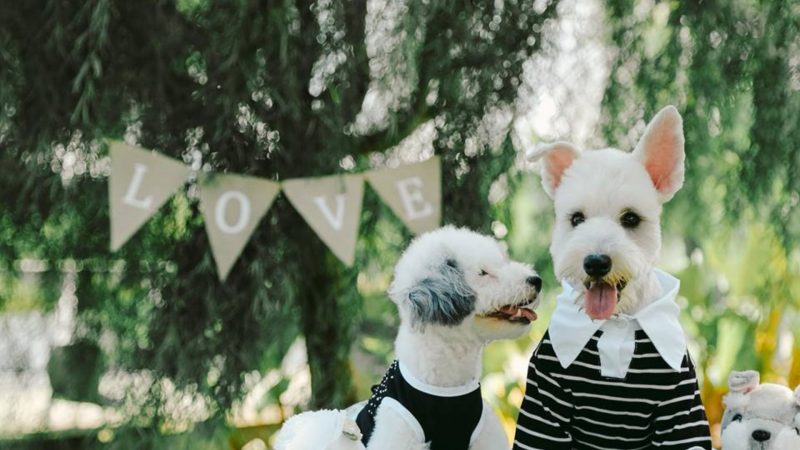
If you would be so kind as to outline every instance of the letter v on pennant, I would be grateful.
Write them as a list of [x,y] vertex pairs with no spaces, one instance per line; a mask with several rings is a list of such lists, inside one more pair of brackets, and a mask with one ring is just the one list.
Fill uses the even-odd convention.
[[178,161],[155,152],[116,141],[110,142],[111,171],[109,185],[110,220],[111,224],[111,250],[116,251],[185,183],[191,168]]
[[282,182],[283,191],[293,206],[320,238],[342,262],[349,266],[353,264],[358,233],[363,196],[363,175],[344,175],[315,178],[293,179]]

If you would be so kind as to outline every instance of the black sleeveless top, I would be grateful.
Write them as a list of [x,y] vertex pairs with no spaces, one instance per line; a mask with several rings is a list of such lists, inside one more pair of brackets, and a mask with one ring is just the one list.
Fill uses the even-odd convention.
[[356,420],[362,434],[362,443],[367,446],[374,430],[377,411],[384,398],[392,398],[405,408],[418,422],[424,433],[425,442],[430,442],[430,450],[468,450],[474,430],[478,427],[482,415],[483,403],[479,387],[472,391],[462,395],[452,396],[437,396],[414,388],[403,376],[397,360],[390,367],[379,384],[372,387],[372,395],[365,407],[359,413]]

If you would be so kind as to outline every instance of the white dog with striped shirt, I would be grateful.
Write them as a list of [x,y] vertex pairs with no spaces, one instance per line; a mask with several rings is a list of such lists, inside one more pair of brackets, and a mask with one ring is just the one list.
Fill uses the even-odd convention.
[[684,174],[684,141],[681,116],[674,107],[666,107],[655,116],[632,153],[611,149],[580,151],[573,145],[562,142],[539,147],[529,157],[542,160],[543,188],[554,201],[556,220],[550,249],[556,274],[564,287],[547,332],[532,358],[515,437],[514,449],[670,449],[711,448],[709,429],[699,392],[693,364],[687,353],[684,333],[678,320],[679,308],[675,301],[679,287],[678,279],[654,268],[661,246],[660,218],[662,207],[682,186]]

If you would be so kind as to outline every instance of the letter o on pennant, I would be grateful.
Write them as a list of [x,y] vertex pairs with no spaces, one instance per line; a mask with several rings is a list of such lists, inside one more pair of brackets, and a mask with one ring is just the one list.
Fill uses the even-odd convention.
[[220,279],[224,281],[256,227],[268,210],[280,189],[278,184],[267,180],[246,176],[222,174],[211,175],[205,174],[199,178],[200,187],[199,191],[201,207],[208,236]]
[[[251,204],[249,198],[243,193],[239,191],[227,191],[220,196],[215,207],[215,221],[217,226],[223,233],[230,234],[236,234],[242,232],[249,222],[251,214]],[[235,201],[239,203],[239,215],[237,220],[233,225],[227,221],[226,214],[228,206],[231,201]]]

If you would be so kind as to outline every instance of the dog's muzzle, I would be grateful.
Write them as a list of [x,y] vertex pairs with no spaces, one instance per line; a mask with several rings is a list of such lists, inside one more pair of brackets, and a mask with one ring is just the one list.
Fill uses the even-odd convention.
[[588,254],[583,261],[583,270],[587,276],[583,283],[586,290],[584,308],[588,315],[594,320],[604,320],[609,318],[614,312],[619,301],[621,292],[627,286],[627,278],[618,272],[612,272],[613,262],[610,256],[606,254]]
[[[529,277],[528,283],[534,287],[533,295],[527,298],[522,303],[505,305],[491,312],[481,315],[481,317],[489,318],[517,324],[527,325],[538,319],[538,314],[534,311],[541,287],[541,279],[538,277]],[[538,281],[534,283],[530,278],[536,278]]]
[[528,308],[529,305],[507,305],[491,313],[483,315],[486,317],[510,322],[522,324],[528,324],[538,319],[537,313],[532,309]]

